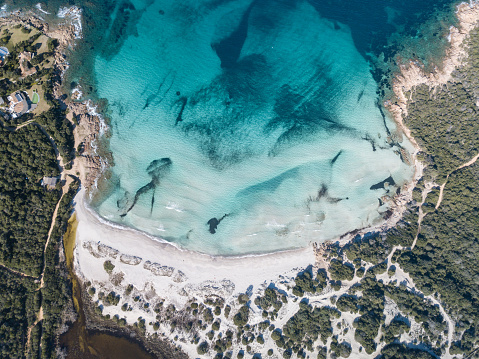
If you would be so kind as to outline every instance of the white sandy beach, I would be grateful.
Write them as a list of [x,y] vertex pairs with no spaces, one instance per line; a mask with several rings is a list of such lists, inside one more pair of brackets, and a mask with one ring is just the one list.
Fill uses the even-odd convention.
[[[140,288],[151,283],[159,294],[167,288],[174,288],[179,292],[187,285],[192,287],[205,285],[207,281],[212,281],[219,285],[220,281],[231,281],[234,285],[234,289],[227,292],[231,295],[243,293],[252,285],[254,289],[262,284],[277,280],[282,275],[297,272],[315,263],[315,253],[312,245],[302,249],[262,255],[241,257],[215,257],[180,249],[168,243],[163,243],[138,231],[122,227],[102,221],[88,209],[85,203],[84,189],[76,198],[76,211],[78,223],[75,254],[77,269],[84,277],[100,280],[107,280],[108,276],[103,267],[103,262],[108,259],[125,273],[125,282],[133,283]],[[145,269],[143,264],[148,261],[165,266],[175,268],[171,277],[155,275],[149,270]],[[117,251],[117,255],[100,254],[95,257],[86,247],[89,243],[105,245]],[[142,260],[135,265],[127,264],[121,261],[121,255],[138,257]],[[184,275],[181,280],[174,281],[175,275],[181,271]]]

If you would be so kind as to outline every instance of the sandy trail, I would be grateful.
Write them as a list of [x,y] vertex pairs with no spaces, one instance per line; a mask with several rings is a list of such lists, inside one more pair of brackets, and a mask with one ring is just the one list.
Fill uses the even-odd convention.
[[37,278],[37,277],[29,275],[19,271],[14,270],[2,264],[0,264],[0,267],[12,273],[13,274],[19,275],[23,277],[34,278],[34,279]]
[[474,164],[479,158],[479,154],[477,154],[477,155],[467,162],[459,166],[448,174],[445,181],[440,187],[440,192],[439,196],[438,201],[435,208],[437,210],[439,207],[443,199],[444,190],[450,175],[451,174],[463,168],[468,167]]

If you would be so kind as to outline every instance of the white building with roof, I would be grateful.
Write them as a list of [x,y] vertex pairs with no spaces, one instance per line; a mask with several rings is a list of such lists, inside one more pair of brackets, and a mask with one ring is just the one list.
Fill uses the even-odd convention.
[[5,47],[0,47],[0,66],[3,66],[5,64],[5,60],[8,55],[9,55],[9,50]]

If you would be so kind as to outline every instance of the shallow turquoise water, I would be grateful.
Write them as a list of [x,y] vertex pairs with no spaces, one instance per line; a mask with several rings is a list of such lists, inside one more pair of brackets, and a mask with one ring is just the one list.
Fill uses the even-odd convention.
[[391,120],[383,118],[377,104],[377,85],[370,72],[370,66],[356,48],[348,26],[322,18],[312,5],[304,1],[242,1],[200,2],[196,1],[135,3],[136,35],[127,37],[114,56],[97,56],[95,66],[98,96],[108,98],[113,133],[110,144],[114,156],[113,179],[114,190],[98,207],[98,212],[107,219],[134,227],[193,250],[224,255],[264,252],[304,246],[311,241],[323,241],[378,222],[388,208],[379,199],[385,195],[393,195],[398,187],[369,189],[390,176],[399,187],[412,177],[412,168],[403,163],[397,153],[399,147],[390,143],[388,134],[396,129]]

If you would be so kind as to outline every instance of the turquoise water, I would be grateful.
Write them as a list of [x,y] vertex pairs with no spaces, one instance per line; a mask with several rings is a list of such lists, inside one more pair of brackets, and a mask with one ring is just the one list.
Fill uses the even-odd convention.
[[[174,2],[163,0],[110,0],[96,2],[70,1],[82,9],[83,39],[77,44],[65,82],[67,88],[81,83],[83,92],[95,100],[106,99],[112,134],[109,145],[115,159],[108,190],[95,205],[100,215],[112,221],[142,230],[188,249],[214,254],[232,255],[282,250],[335,238],[347,232],[381,222],[389,208],[383,201],[412,177],[413,169],[401,161],[398,150],[412,146],[395,138],[395,126],[380,105],[397,65],[413,57],[428,65],[443,55],[449,25],[454,24],[453,1],[373,0],[350,1],[288,0],[211,0]],[[41,5],[50,15],[41,14],[55,23],[61,0],[48,0]],[[21,1],[7,1],[8,7],[23,6]]]
[[[114,191],[98,206],[99,214],[110,220],[142,230],[186,248],[207,253],[229,255],[273,251],[303,246],[312,241],[323,241],[379,222],[389,207],[380,200],[384,195],[394,196],[398,187],[411,179],[413,169],[401,161],[397,151],[408,143],[393,144],[388,134],[395,131],[394,123],[381,115],[378,105],[377,84],[372,77],[369,64],[356,48],[349,26],[322,17],[311,4],[305,1],[203,1],[133,3],[131,14],[137,16],[135,34],[124,39],[113,56],[97,56],[95,64],[98,96],[108,99],[112,129],[110,144],[114,159],[113,178]],[[370,189],[390,176],[393,180],[387,188]]]

